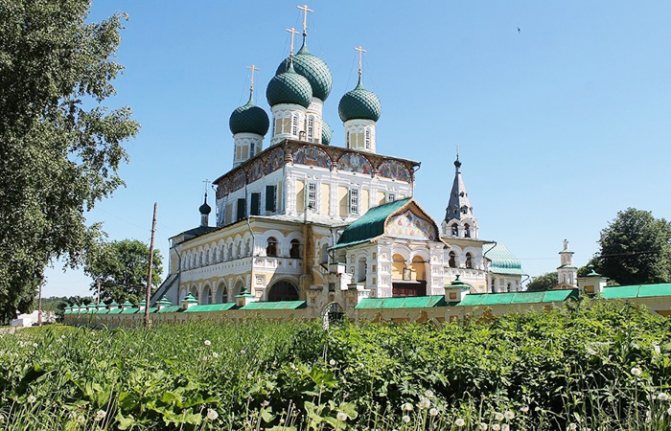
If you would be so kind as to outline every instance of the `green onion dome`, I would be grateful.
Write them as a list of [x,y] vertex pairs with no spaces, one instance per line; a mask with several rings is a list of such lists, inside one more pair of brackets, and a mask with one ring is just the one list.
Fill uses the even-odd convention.
[[324,145],[330,145],[330,144],[332,137],[332,130],[330,126],[325,122],[322,122],[322,124],[321,143]]
[[293,65],[290,62],[285,72],[279,74],[274,76],[269,83],[266,92],[267,99],[270,106],[274,106],[280,104],[297,104],[307,108],[311,102],[312,98],[312,89],[307,79],[295,72]]
[[374,121],[378,120],[381,114],[381,104],[377,96],[372,92],[364,88],[360,78],[357,86],[352,90],[346,93],[340,100],[338,108],[339,116],[343,122],[354,119],[366,119]]
[[[294,57],[293,61],[296,72],[308,80],[312,88],[313,96],[323,101],[327,100],[332,88],[332,76],[330,70],[324,61],[320,58],[312,54],[308,51],[307,46],[304,42],[301,48]],[[275,74],[278,75],[286,69],[290,59],[286,58],[279,66]]]
[[266,134],[269,128],[269,118],[266,112],[260,107],[254,104],[250,94],[250,99],[246,104],[235,109],[231,115],[229,121],[229,125],[230,129],[233,134],[242,133],[254,133],[262,136]]

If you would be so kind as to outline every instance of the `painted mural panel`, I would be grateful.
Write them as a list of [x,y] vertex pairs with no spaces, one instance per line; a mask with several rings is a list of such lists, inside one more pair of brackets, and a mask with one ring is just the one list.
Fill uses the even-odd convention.
[[410,171],[401,163],[397,161],[393,160],[388,160],[382,163],[381,163],[377,170],[377,174],[384,177],[391,178],[401,181],[407,182],[411,182],[412,177]]
[[352,153],[344,153],[340,158],[337,163],[337,168],[346,171],[361,173],[366,174],[371,174],[373,169],[371,164],[369,160],[364,156],[360,154]]
[[293,161],[296,163],[311,166],[315,166],[330,169],[332,166],[332,161],[328,154],[323,150],[315,146],[307,146],[307,145],[298,149],[293,155]]
[[386,234],[393,237],[436,241],[436,229],[433,223],[416,215],[412,211],[408,210],[402,214],[394,217],[389,221],[385,230]]

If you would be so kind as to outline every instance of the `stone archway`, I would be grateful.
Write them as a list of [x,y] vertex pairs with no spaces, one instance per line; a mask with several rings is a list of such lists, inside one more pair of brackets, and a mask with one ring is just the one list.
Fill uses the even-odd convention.
[[267,301],[271,302],[284,301],[295,301],[300,299],[299,296],[298,289],[291,283],[287,281],[279,281],[272,285],[269,289]]
[[340,304],[334,302],[327,305],[323,308],[322,315],[323,329],[328,330],[331,324],[343,321],[345,316],[344,310]]

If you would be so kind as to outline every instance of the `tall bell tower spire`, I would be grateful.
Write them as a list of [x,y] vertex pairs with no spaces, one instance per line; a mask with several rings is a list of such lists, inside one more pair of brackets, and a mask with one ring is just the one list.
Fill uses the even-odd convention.
[[466,189],[461,170],[462,163],[459,157],[459,150],[457,146],[456,159],[454,163],[455,169],[455,174],[446,213],[445,218],[442,224],[443,234],[448,237],[457,238],[467,238],[478,239],[478,225],[477,220],[474,215],[472,206]]

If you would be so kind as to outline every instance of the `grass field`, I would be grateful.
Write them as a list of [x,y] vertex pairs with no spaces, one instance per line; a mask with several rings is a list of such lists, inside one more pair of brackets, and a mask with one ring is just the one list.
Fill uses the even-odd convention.
[[623,303],[588,302],[560,311],[454,323],[438,327],[431,325],[343,325],[323,333],[319,324],[254,322],[241,324],[209,322],[144,329],[92,330],[59,326],[30,329],[0,336],[0,430],[176,429],[271,430],[355,429],[360,430],[610,430],[666,430],[670,429],[671,335],[669,321]]

